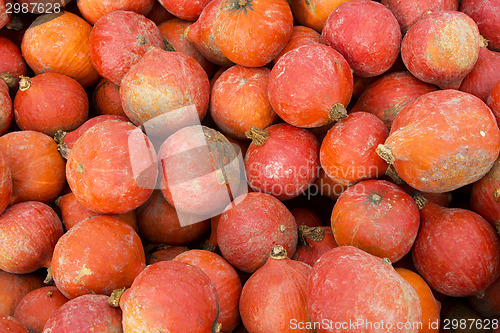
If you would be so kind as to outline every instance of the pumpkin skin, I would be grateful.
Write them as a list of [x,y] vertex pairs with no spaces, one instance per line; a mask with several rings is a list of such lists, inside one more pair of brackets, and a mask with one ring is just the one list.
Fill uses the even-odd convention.
[[286,0],[224,0],[219,6],[213,24],[215,42],[226,57],[237,64],[247,67],[261,67],[272,61],[286,45],[291,36],[293,27],[293,18],[291,10]]
[[460,90],[474,95],[478,97],[486,103],[489,94],[497,82],[500,82],[500,52],[489,51],[486,47],[482,47],[480,50],[478,59],[473,69],[464,79],[460,87]]
[[211,90],[210,107],[210,114],[217,125],[223,133],[237,139],[246,139],[245,132],[249,130],[253,126],[263,129],[272,124],[276,121],[278,117],[271,107],[268,96],[268,85],[270,70],[267,68],[249,68],[238,65],[237,65],[225,70],[215,82]]
[[248,184],[253,190],[273,195],[283,201],[296,197],[308,188],[315,180],[319,166],[319,143],[315,136],[307,130],[295,127],[288,124],[277,124],[266,128],[261,133],[266,136],[264,143],[257,138],[251,143],[245,155],[245,167]]
[[0,329],[5,332],[14,333],[28,333],[28,331],[18,320],[13,317],[6,315],[0,315]]
[[126,117],[126,116],[121,105],[121,101],[119,89],[119,86],[105,79],[101,78],[94,89],[92,96],[92,103],[93,105],[101,115],[117,115],[121,116]]
[[[289,259],[283,248],[278,245],[273,248],[270,257],[262,267],[252,274],[245,284],[241,294],[240,309],[243,324],[250,332],[292,332],[291,325],[294,320],[298,323],[306,323],[310,321],[309,312],[307,308],[306,297],[307,282],[311,269],[309,265]],[[313,329],[296,330],[296,332],[307,333],[314,333]]]
[[102,1],[90,0],[79,0],[77,3],[78,8],[83,18],[92,25],[93,25],[103,16],[116,10],[132,11],[142,15],[148,14],[151,10],[155,1],[153,0],[136,0],[132,1],[128,0],[106,0]]
[[460,2],[460,10],[472,18],[477,24],[481,34],[488,42],[488,47],[492,50],[500,52],[500,21],[495,13],[497,13],[500,9],[500,4],[494,0],[464,0]]
[[488,288],[481,292],[468,298],[469,302],[476,311],[483,317],[492,319],[500,317],[500,299],[499,295],[500,291],[500,284],[498,279],[493,283]]
[[321,167],[332,180],[343,185],[351,185],[361,180],[381,177],[385,172],[388,166],[376,153],[377,146],[385,141],[388,134],[388,130],[382,121],[374,115],[364,112],[351,113],[347,118],[336,123],[328,132],[322,142],[320,150],[320,157]]
[[232,266],[244,272],[252,273],[262,266],[266,261],[273,246],[280,244],[284,247],[289,257],[294,255],[297,244],[297,226],[293,216],[281,201],[268,194],[256,192],[252,192],[237,197],[220,217],[217,232],[217,241],[222,255]]
[[115,120],[106,120],[88,129],[78,140],[70,151],[66,166],[66,177],[71,190],[86,207],[101,214],[125,214],[135,209],[145,202],[151,194],[155,185],[158,171],[156,155],[149,139],[138,129],[129,123]]
[[303,244],[298,247],[293,257],[294,260],[300,261],[305,263],[312,267],[313,267],[323,254],[338,246],[336,242],[331,227],[309,227],[303,226],[299,228],[299,237],[303,240]]
[[419,333],[439,333],[439,328],[432,328],[430,323],[439,322],[441,306],[440,302],[436,300],[430,288],[422,277],[408,269],[402,268],[395,268],[396,272],[408,282],[416,291],[419,299],[422,310],[422,327],[419,331]]
[[8,132],[9,129],[12,122],[13,116],[13,104],[11,98],[9,94],[9,89],[7,85],[4,81],[0,79],[0,136]]
[[167,50],[172,51],[171,48],[175,51],[183,53],[190,56],[200,63],[207,73],[208,77],[212,77],[216,70],[216,66],[205,58],[192,42],[187,39],[186,32],[193,23],[175,18],[162,22],[158,27],[162,35],[166,40],[167,46]]
[[492,89],[488,96],[487,100],[487,104],[491,109],[494,114],[496,119],[497,119],[497,124],[500,123],[500,82],[498,82]]
[[7,84],[11,90],[12,93],[16,92],[18,88],[19,78],[22,75],[27,75],[27,67],[25,62],[22,56],[20,48],[16,44],[6,37],[0,36],[0,79],[3,79]]
[[406,33],[411,26],[425,13],[429,11],[435,12],[440,11],[457,11],[459,7],[459,0],[412,0],[408,1],[390,0],[381,0],[381,3],[389,8],[400,24],[402,32]]
[[42,332],[47,320],[64,304],[69,301],[55,286],[47,286],[35,290],[26,295],[20,302],[17,307],[13,316],[25,327],[31,332]]
[[419,273],[433,289],[443,294],[454,297],[471,296],[487,288],[497,279],[500,273],[500,243],[494,229],[481,216],[468,210],[457,208],[444,208],[429,202],[420,212],[421,218],[420,230],[412,251],[413,259],[416,268]]
[[[491,168],[498,155],[500,148],[500,132],[493,114],[489,109],[479,98],[466,93],[454,90],[440,90],[423,95],[409,104],[396,116],[389,135],[382,148],[387,148],[394,159],[393,165],[398,175],[412,187],[423,192],[438,193],[450,191],[474,182],[484,176]],[[435,124],[446,124],[444,127]]]
[[55,199],[63,189],[65,183],[64,162],[57,150],[57,146],[53,140],[48,136],[42,133],[31,131],[19,131],[15,132],[11,132],[0,137],[0,151],[2,151],[6,160],[12,176],[12,194],[10,198],[10,204],[33,200],[48,203]]
[[31,273],[42,267],[50,267],[53,251],[56,243],[63,233],[62,223],[56,213],[48,206],[40,202],[31,201],[16,204],[8,208],[0,217],[0,228],[3,240],[0,246],[0,253],[2,253],[0,260],[0,269],[7,272],[19,274]]
[[330,14],[341,4],[351,0],[290,0],[289,2],[295,18],[300,24],[313,29],[320,34]]
[[158,27],[151,21],[144,16],[131,11],[119,10],[115,10],[103,16],[93,27],[89,37],[90,49],[90,56],[94,67],[101,76],[116,85],[120,85],[124,76],[134,65],[138,63],[150,47],[164,48],[162,37]]
[[309,209],[305,208],[291,208],[290,211],[294,217],[297,225],[299,228],[303,225],[311,227],[315,227],[322,226],[322,223],[320,219],[316,214],[315,212]]
[[145,267],[145,256],[141,241],[135,230],[128,225],[116,218],[107,216],[96,216],[83,221],[77,224],[61,237],[54,250],[51,268],[55,285],[65,296],[72,299],[89,293],[110,295],[113,290],[125,287],[130,287],[135,278]]
[[224,333],[231,333],[240,321],[239,306],[240,296],[242,289],[241,281],[238,274],[232,266],[218,254],[204,250],[191,250],[178,255],[172,260],[178,261],[193,265],[201,269],[210,279],[216,288],[219,296],[219,312],[218,323],[222,325],[220,331]]
[[497,231],[500,230],[500,206],[499,199],[500,191],[496,190],[500,188],[500,161],[497,159],[488,173],[483,177],[472,185],[472,188],[470,196],[470,204],[473,211],[479,214],[491,224]]
[[158,0],[161,5],[169,12],[175,16],[181,19],[191,21],[196,21],[199,17],[201,13],[206,6],[211,0]]
[[437,90],[437,87],[421,81],[416,78],[408,72],[394,72],[383,76],[371,84],[366,88],[350,111],[352,113],[361,111],[371,113],[380,118],[386,125],[390,129],[396,115],[409,103],[424,94]]
[[11,173],[6,160],[2,153],[0,153],[0,214],[6,209],[9,204],[12,191],[12,180]]
[[[82,86],[75,80],[65,75],[54,73],[44,73],[31,78],[23,78],[21,81],[22,87],[16,94],[14,101],[14,114],[17,125],[23,130],[31,130],[41,132],[52,137],[58,130],[71,131],[77,128],[87,120],[89,108],[88,96]],[[26,83],[27,88],[23,88]]]
[[317,187],[320,194],[329,198],[333,200],[337,200],[340,195],[346,190],[348,186],[340,184],[329,177],[321,167],[320,167],[318,176],[314,183]]
[[210,87],[207,75],[199,63],[189,56],[179,52],[168,52],[157,48],[153,48],[145,54],[143,58],[125,76],[120,87],[122,106],[129,119],[138,126],[144,124],[149,137],[155,142],[163,143],[166,137],[177,130],[186,126],[199,124],[207,112],[210,94]]
[[[321,34],[321,41],[335,49],[343,55],[356,75],[364,77],[369,77],[379,75],[387,71],[395,62],[398,56],[402,37],[400,27],[396,19],[389,9],[382,4],[369,0],[356,0],[343,3],[336,8],[327,19]],[[376,16],[377,20],[371,19]]]
[[419,210],[411,196],[397,186],[389,182],[381,180],[366,180],[348,188],[338,199],[332,212],[331,219],[332,230],[336,241],[339,246],[344,246],[348,245],[357,247],[373,255],[383,258],[387,258],[392,262],[396,262],[409,252],[417,236],[420,222]]
[[273,59],[273,63],[275,63],[286,53],[301,46],[306,45],[318,43],[320,42],[320,34],[316,31],[312,29],[305,26],[294,26],[292,30],[291,36],[288,42],[281,52]]
[[340,53],[325,45],[319,44],[303,46],[288,52],[277,62],[271,71],[268,86],[270,103],[277,114],[285,121],[293,126],[310,128],[324,125],[338,119],[329,115],[331,111],[339,102],[343,107],[347,106],[351,98],[353,90],[353,80],[351,70],[347,62]]
[[69,301],[59,308],[59,309],[46,323],[42,332],[50,333],[61,332],[115,332],[122,333],[121,314],[120,309],[110,307],[108,303],[108,297],[104,295],[84,295]]
[[422,81],[439,86],[442,89],[458,89],[463,79],[473,68],[478,58],[482,41],[476,24],[471,18],[461,12],[453,11],[445,11],[443,12],[433,12],[424,14],[408,31],[404,37],[401,46],[401,54],[404,64],[414,76]]
[[170,261],[182,253],[183,253],[190,250],[190,249],[184,246],[171,246],[167,245],[162,248],[158,250],[156,250],[148,255],[147,254],[146,261],[147,265],[151,265],[158,262],[165,261]]
[[89,38],[92,28],[90,24],[80,17],[69,12],[63,11],[60,13],[44,14],[35,19],[24,35],[21,46],[22,54],[28,65],[37,75],[46,72],[52,72],[66,75],[76,80],[85,88],[90,86],[97,82],[99,75],[93,66],[90,57],[90,49]]
[[[322,256],[314,266],[309,277],[306,298],[312,322],[320,322],[326,320],[336,323],[355,322],[360,318],[369,323],[385,322],[383,332],[406,332],[417,333],[418,329],[407,328],[403,329],[396,329],[397,323],[414,323],[422,320],[422,312],[417,293],[390,265],[378,258],[351,246],[342,246],[333,249]],[[328,327],[319,328],[318,333],[330,333],[337,332],[333,324]],[[342,329],[342,331],[350,333],[359,332],[359,327]],[[369,333],[381,331],[360,326],[363,331]],[[392,324],[392,327],[388,327],[388,323]]]
[[[208,276],[198,267],[177,261],[163,261],[149,266],[135,279],[132,287],[125,292],[120,300],[120,306],[123,312],[123,333],[160,331],[202,333],[215,331],[218,315],[218,296],[216,288]],[[185,320],[187,315],[191,320]]]
[[185,225],[181,225],[178,214],[174,207],[167,202],[160,191],[155,191],[147,202],[141,208],[141,210],[137,217],[139,232],[142,237],[153,243],[159,244],[182,245],[189,243],[197,239],[207,231],[209,227],[209,221],[198,221],[196,216],[182,215],[183,219],[188,219],[192,223],[188,223],[184,220]]
[[203,10],[198,20],[190,26],[188,28],[185,33],[189,41],[194,44],[201,54],[211,62],[220,66],[227,67],[234,65],[234,63],[225,56],[215,41],[213,24],[219,5],[225,0],[213,0],[206,5],[206,6]]
[[16,274],[0,271],[0,314],[5,315],[13,315],[17,306],[24,296],[25,296],[30,292],[44,286],[42,278],[34,274]]

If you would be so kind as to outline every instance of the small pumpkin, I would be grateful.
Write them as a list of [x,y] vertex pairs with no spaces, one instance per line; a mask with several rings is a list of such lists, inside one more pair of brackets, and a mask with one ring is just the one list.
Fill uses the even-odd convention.
[[113,11],[118,10],[131,11],[142,15],[146,15],[150,12],[155,2],[154,0],[122,0],[118,1],[112,0],[102,0],[98,1],[94,0],[79,0],[77,3],[78,9],[84,19],[92,25],[95,25],[98,20],[105,15]]
[[93,105],[101,115],[117,115],[121,116],[126,117],[126,116],[121,105],[121,102],[119,90],[119,86],[105,79],[101,78],[95,87],[93,91],[92,98],[92,103]]
[[330,14],[341,4],[351,0],[290,0],[289,2],[295,18],[300,24],[313,29],[320,33],[322,30]]
[[17,91],[20,76],[23,76],[27,74],[27,68],[26,63],[23,58],[21,52],[20,48],[16,44],[6,37],[0,36],[0,77],[9,87],[11,92]]

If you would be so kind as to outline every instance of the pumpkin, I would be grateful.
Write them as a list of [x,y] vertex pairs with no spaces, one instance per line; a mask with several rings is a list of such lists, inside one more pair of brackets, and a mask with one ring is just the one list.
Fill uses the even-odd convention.
[[12,122],[13,116],[13,106],[11,98],[9,95],[9,89],[7,85],[4,81],[0,80],[0,135],[7,133],[9,129]]
[[0,36],[0,77],[9,87],[11,92],[17,91],[19,81],[19,77],[27,74],[27,67],[25,62],[22,56],[20,48],[16,44],[6,37]]
[[300,24],[313,29],[320,33],[322,30],[330,14],[341,4],[351,0],[290,0],[289,2],[295,18]]
[[494,114],[496,119],[497,119],[497,124],[500,123],[500,80],[492,89],[489,94],[487,100],[487,105],[490,107]]
[[[364,77],[369,77],[379,75],[387,71],[395,62],[398,56],[402,37],[400,27],[396,19],[389,9],[382,4],[369,0],[356,0],[345,2],[335,8],[328,18],[321,33],[321,41],[335,49],[343,55],[356,75]],[[377,20],[371,19],[376,16]]]
[[5,332],[14,333],[28,333],[28,331],[18,320],[13,317],[6,315],[0,315],[0,329]]
[[121,116],[126,117],[126,116],[121,105],[121,102],[119,90],[119,86],[105,79],[101,78],[95,87],[93,91],[92,98],[92,104],[101,115],[117,115]]
[[30,201],[16,204],[8,208],[0,217],[0,229],[2,236],[2,241],[0,245],[0,269],[7,272],[20,274],[31,273],[42,267],[48,268],[51,264],[53,250],[58,240],[63,235],[63,227],[59,218],[52,208],[40,202]]
[[162,23],[168,20],[175,18],[172,14],[165,9],[159,2],[160,1],[154,1],[153,7],[150,11],[146,16],[149,19],[159,26]]
[[18,131],[11,132],[0,137],[0,150],[4,155],[11,173],[12,181],[12,194],[10,198],[10,204],[14,204],[20,202],[33,200],[48,203],[55,199],[63,189],[65,183],[64,162],[57,150],[57,146],[53,140],[48,136],[42,133],[31,131]]
[[213,31],[215,42],[226,57],[237,64],[247,67],[261,67],[272,61],[286,45],[291,36],[293,27],[293,18],[291,10],[286,0],[224,0],[218,7],[213,24]]
[[336,242],[331,227],[309,227],[305,225],[299,226],[299,239],[301,239],[302,243],[297,249],[293,257],[294,260],[300,261],[305,263],[312,267],[320,259],[322,255],[326,253],[330,250],[338,246]]
[[199,17],[202,11],[207,5],[211,0],[158,0],[161,5],[169,12],[175,16],[181,19],[191,21],[196,21]]
[[316,31],[312,29],[305,26],[294,26],[292,30],[291,36],[288,42],[281,52],[273,59],[273,63],[276,63],[285,53],[301,46],[306,45],[312,44],[320,42],[320,34]]
[[485,47],[480,48],[478,59],[472,71],[465,77],[460,86],[460,90],[474,95],[478,97],[486,103],[489,94],[497,82],[500,82],[500,52],[491,51]]
[[300,229],[300,226],[304,225],[310,227],[317,227],[322,226],[322,223],[320,219],[315,212],[309,209],[305,208],[291,208],[290,211],[294,217],[297,225]]
[[34,274],[16,274],[0,271],[0,314],[5,315],[14,315],[15,310],[20,301],[30,292],[44,286],[42,278]]
[[119,86],[123,77],[132,67],[140,61],[142,57],[150,47],[164,48],[162,37],[158,27],[151,21],[142,15],[131,11],[121,10],[114,10],[103,16],[99,20],[93,27],[89,37],[90,51],[90,55],[93,65],[97,71],[102,77]]
[[179,246],[161,245],[146,256],[146,264],[149,265],[162,261],[168,261],[173,260],[176,256],[189,250],[190,249],[184,246]]
[[0,153],[0,214],[6,209],[9,204],[12,191],[12,180],[11,173],[6,160],[2,153]]
[[92,28],[90,24],[80,17],[70,12],[63,11],[59,13],[44,14],[36,18],[26,31],[22,40],[21,48],[23,56],[30,68],[37,74],[48,72],[63,74],[69,76],[77,81],[85,88],[89,87],[95,83],[99,77],[98,72],[94,69],[90,56],[90,49],[89,38]]
[[472,18],[477,24],[481,34],[488,42],[488,47],[493,50],[500,52],[500,21],[496,14],[500,9],[500,4],[494,0],[462,0],[460,3],[460,10]]
[[472,185],[470,196],[470,205],[472,210],[480,215],[485,219],[498,231],[500,230],[500,206],[499,202],[500,198],[500,160],[497,159],[488,173],[483,177]]
[[252,126],[263,129],[275,122],[278,118],[271,106],[267,93],[270,70],[267,68],[250,68],[236,65],[226,70],[225,70],[215,82],[211,90],[210,107],[210,114],[218,127],[225,134],[237,139],[246,139],[245,132],[249,130]]
[[155,1],[153,0],[122,0],[118,1],[114,0],[106,0],[102,1],[90,0],[79,0],[77,3],[78,8],[83,18],[92,25],[95,25],[98,20],[105,15],[111,12],[118,10],[131,11],[143,15],[148,14],[151,10]]
[[135,209],[144,203],[152,193],[155,186],[158,172],[156,154],[152,145],[142,131],[131,124],[117,120],[106,120],[90,128],[78,139],[68,155],[66,167],[66,177],[71,190],[86,207],[98,213],[105,214],[125,214]]
[[467,298],[467,299],[472,306],[481,316],[492,319],[500,317],[500,299],[499,295],[500,291],[500,282],[498,278],[496,281],[483,291],[476,294]]
[[409,104],[397,115],[385,144],[377,148],[378,153],[387,161],[393,165],[398,175],[411,186],[420,191],[435,193],[447,192],[477,181],[490,170],[500,151],[500,132],[494,116],[491,111],[479,98],[466,93],[454,90],[440,90],[423,95]]
[[271,71],[269,79],[269,99],[274,111],[286,122],[294,126],[311,128],[320,126],[340,119],[346,115],[345,108],[350,101],[353,89],[353,82],[351,70],[347,62],[340,53],[325,45],[319,44],[303,46],[288,52],[275,64]]

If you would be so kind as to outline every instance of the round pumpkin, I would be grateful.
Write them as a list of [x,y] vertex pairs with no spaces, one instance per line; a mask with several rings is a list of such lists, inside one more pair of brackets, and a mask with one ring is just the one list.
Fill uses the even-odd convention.
[[487,98],[496,83],[500,81],[500,52],[494,52],[485,47],[481,47],[479,53],[478,59],[474,67],[464,79],[460,86],[460,90],[474,95],[478,97],[486,103],[487,102]]
[[28,293],[44,286],[42,278],[34,274],[17,274],[0,271],[0,314],[8,315],[12,316],[13,315],[18,304]]
[[146,264],[149,265],[162,261],[168,261],[172,260],[180,254],[190,250],[184,246],[179,246],[161,245],[146,256]]
[[322,30],[330,14],[341,4],[351,0],[290,0],[289,2],[295,18],[300,24],[313,29],[320,33]]
[[500,80],[492,89],[489,94],[487,100],[487,105],[490,107],[494,114],[496,119],[497,119],[497,123],[500,123]]
[[500,230],[500,202],[499,204],[500,196],[500,160],[497,159],[488,173],[478,181],[473,184],[470,196],[470,204],[473,211],[479,214],[489,222],[497,231]]
[[320,42],[320,34],[316,31],[312,29],[305,26],[294,26],[292,32],[291,36],[288,42],[281,52],[273,60],[274,64],[287,52],[304,45],[314,44]]
[[153,0],[118,0],[120,1],[112,0],[78,0],[77,4],[79,11],[84,19],[92,25],[95,25],[100,18],[105,15],[116,10],[132,11],[142,15],[148,14],[151,10],[155,1]]
[[0,79],[0,136],[8,132],[12,122],[13,116],[13,104],[11,98],[9,94],[9,88],[4,81]]
[[6,315],[0,315],[0,329],[5,332],[14,333],[28,333],[28,331],[18,320],[13,317]]
[[159,0],[160,4],[171,13],[175,16],[181,19],[191,21],[196,21],[199,17],[202,11],[205,7],[211,0]]
[[93,105],[101,115],[117,115],[126,117],[126,116],[121,105],[120,93],[119,91],[120,87],[117,85],[105,79],[101,78],[95,87],[93,91],[92,98],[92,103]]
[[298,247],[292,259],[303,262],[313,267],[323,254],[327,253],[330,250],[338,246],[336,242],[331,227],[310,227],[303,225],[299,227],[299,239],[301,239],[303,244]]
[[20,48],[16,44],[6,37],[0,36],[0,79],[6,82],[11,92],[17,91],[19,81],[19,77],[27,74],[27,67],[25,62],[22,56]]
[[496,14],[500,9],[500,4],[494,0],[462,0],[460,3],[460,10],[472,18],[477,24],[481,34],[488,42],[488,47],[495,51],[500,51],[500,20]]

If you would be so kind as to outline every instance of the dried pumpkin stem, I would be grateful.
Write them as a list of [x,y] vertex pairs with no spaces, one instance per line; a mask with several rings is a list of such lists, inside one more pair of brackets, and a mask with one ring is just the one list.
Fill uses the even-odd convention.
[[329,113],[329,118],[333,121],[338,121],[347,118],[348,116],[346,108],[341,103],[337,103],[330,108]]
[[389,164],[393,164],[395,161],[395,159],[393,155],[392,156],[392,151],[388,146],[381,144],[380,143],[376,149],[376,153],[385,161]]
[[108,299],[108,303],[111,307],[115,307],[115,308],[119,307],[120,303],[121,296],[122,296],[126,289],[127,288],[120,288],[122,289],[117,289],[113,291]]
[[246,137],[252,140],[252,143],[257,146],[261,146],[264,145],[268,138],[270,137],[268,131],[264,129],[260,129],[254,126],[251,126],[250,130],[246,131],[245,134]]
[[496,225],[495,230],[496,228],[497,234],[499,234],[500,236],[500,220]]
[[420,192],[416,191],[413,195],[413,198],[419,210],[422,210],[428,202],[429,200]]
[[1,79],[6,83],[9,88],[15,88],[17,83],[16,80],[16,79],[13,74],[6,72],[4,73],[0,73],[0,79]]
[[401,178],[397,173],[393,165],[389,165],[385,173],[387,176],[391,178],[394,182],[395,183],[399,185],[404,184],[404,182]]
[[168,41],[163,35],[162,37],[163,43],[166,51],[170,51],[175,52],[176,50],[173,44]]
[[222,329],[222,324],[220,323],[218,323],[216,324],[215,333],[221,333]]
[[247,5],[248,1],[249,0],[238,0],[238,5],[241,7],[243,7]]
[[496,202],[499,202],[500,196],[500,188],[496,189],[493,193],[493,197]]
[[323,228],[319,227],[310,227],[305,225],[301,225],[299,228],[299,236],[301,240],[302,240],[304,244],[308,244],[307,243],[306,239],[309,239],[315,242],[319,242],[323,240],[324,239],[325,231]]
[[271,252],[270,257],[274,259],[278,259],[279,260],[287,258],[287,253],[283,246],[279,245],[275,245],[272,249]]
[[483,47],[487,47],[489,43],[489,42],[486,38],[481,35],[480,36],[480,46]]
[[388,258],[382,258],[381,260],[385,263],[389,265],[392,265],[392,263],[390,259]]
[[53,276],[51,267],[50,266],[47,270],[47,275],[44,281],[44,284],[51,285],[49,284],[53,284],[54,280],[53,281]]
[[32,84],[32,82],[29,77],[20,75],[22,76],[19,76],[20,80],[19,81],[19,90],[24,91],[30,88]]
[[203,250],[209,251],[211,252],[215,252],[215,251],[217,247],[212,244],[209,240],[206,240],[203,245]]
[[19,16],[12,16],[11,22],[5,27],[10,30],[19,31],[23,29],[24,27],[24,25],[22,21]]

